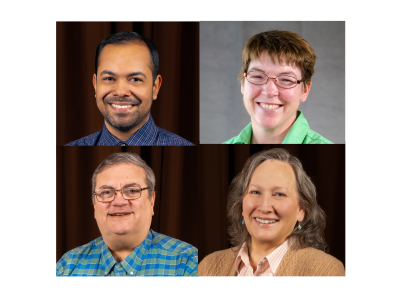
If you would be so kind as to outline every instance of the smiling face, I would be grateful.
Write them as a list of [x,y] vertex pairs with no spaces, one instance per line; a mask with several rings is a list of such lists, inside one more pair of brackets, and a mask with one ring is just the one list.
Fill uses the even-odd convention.
[[[269,79],[267,83],[263,85],[257,85],[250,83],[244,78],[241,84],[241,91],[243,95],[244,104],[251,118],[252,124],[257,127],[271,131],[282,132],[288,129],[296,119],[296,115],[300,102],[304,102],[308,95],[311,86],[311,82],[305,89],[303,83],[299,84],[295,88],[287,89],[276,86],[274,80]],[[276,76],[286,75],[294,77],[298,80],[302,79],[302,75],[300,69],[293,65],[287,65],[285,60],[280,64],[276,58],[273,62],[266,51],[265,51],[260,54],[259,58],[251,61],[247,72],[256,71],[260,71],[264,73],[269,77],[275,78]]]
[[128,43],[130,44],[116,45],[110,44],[105,46],[100,54],[97,75],[94,73],[93,81],[96,97],[97,106],[105,119],[106,125],[109,131],[118,137],[118,132],[129,132],[133,133],[139,129],[148,120],[151,107],[153,100],[157,99],[158,92],[161,85],[161,77],[158,75],[153,85],[151,53],[145,45],[136,43]]
[[267,160],[258,166],[252,175],[248,189],[243,201],[243,215],[247,229],[251,237],[251,244],[264,245],[270,248],[275,248],[282,244],[291,233],[297,222],[301,222],[304,217],[304,210],[299,208],[296,186],[296,181],[295,174],[291,166],[287,163],[274,160]]
[[[95,198],[94,210],[95,208],[95,216],[100,232],[105,240],[119,236],[126,239],[131,239],[138,236],[146,236],[150,228],[152,217],[154,214],[154,209],[155,193],[148,190],[143,190],[139,199],[131,200],[125,200],[119,191],[112,202],[103,203],[99,202]],[[116,190],[135,184],[142,188],[147,187],[145,179],[145,173],[143,169],[133,164],[126,163],[112,166],[106,169],[97,175],[95,190],[112,187]]]

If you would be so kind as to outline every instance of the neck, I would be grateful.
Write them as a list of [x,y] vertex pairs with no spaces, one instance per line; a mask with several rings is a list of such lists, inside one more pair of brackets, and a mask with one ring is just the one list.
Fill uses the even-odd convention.
[[248,247],[249,253],[249,257],[250,263],[253,269],[254,273],[257,268],[257,264],[265,257],[270,254],[284,242],[285,240],[277,244],[263,243],[259,243],[253,239],[252,239],[251,243]]
[[253,132],[251,142],[253,144],[282,144],[283,141],[291,127],[297,118],[295,114],[293,117],[279,127],[269,128],[265,128],[259,125],[252,120],[252,128]]
[[122,141],[126,141],[127,140],[136,132],[149,120],[150,114],[148,114],[142,121],[137,124],[131,129],[125,132],[123,131],[121,131],[113,127],[106,121],[105,120],[105,124],[109,132],[115,137]]
[[148,233],[148,232],[139,236],[125,235],[115,235],[115,234],[108,236],[102,236],[105,243],[110,250],[111,253],[115,260],[119,263],[125,259],[130,253],[144,241]]

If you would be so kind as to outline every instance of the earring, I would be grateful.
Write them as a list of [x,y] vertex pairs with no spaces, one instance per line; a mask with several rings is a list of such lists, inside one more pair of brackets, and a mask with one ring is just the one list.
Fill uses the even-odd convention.
[[245,222],[243,218],[242,224],[245,224]]
[[302,228],[299,222],[298,229],[298,230],[302,230],[300,229]]

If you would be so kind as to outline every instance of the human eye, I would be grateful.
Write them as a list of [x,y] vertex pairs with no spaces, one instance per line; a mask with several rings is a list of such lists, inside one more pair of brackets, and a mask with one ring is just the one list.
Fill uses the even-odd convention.
[[102,197],[106,198],[111,197],[113,193],[111,189],[104,189],[99,191],[99,196]]
[[281,76],[277,78],[279,79],[278,80],[282,82],[294,84],[293,83],[297,82],[296,81],[296,79],[292,77],[286,76]]
[[277,192],[273,194],[275,195],[273,196],[283,197],[287,196],[283,193]]
[[262,194],[259,192],[261,191],[255,190],[251,190],[250,189],[249,194],[258,195]]
[[114,78],[109,76],[108,77],[104,77],[103,80],[103,81],[108,82],[110,82],[114,80]]
[[262,79],[266,76],[264,74],[256,72],[251,72],[250,74],[249,72],[249,77],[252,79]]
[[131,80],[129,81],[137,83],[142,82],[144,81],[140,78],[136,77],[133,77],[129,79]]
[[140,196],[141,191],[140,187],[127,187],[123,189],[124,196],[125,195],[130,198],[138,198],[139,194]]

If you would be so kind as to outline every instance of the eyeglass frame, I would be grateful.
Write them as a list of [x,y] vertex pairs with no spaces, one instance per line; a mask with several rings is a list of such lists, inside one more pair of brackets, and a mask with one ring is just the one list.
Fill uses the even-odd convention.
[[296,79],[296,85],[295,85],[292,87],[283,87],[279,85],[278,84],[276,79],[281,76],[276,77],[274,78],[269,76],[263,72],[259,71],[250,71],[252,72],[256,72],[264,74],[267,78],[266,82],[262,83],[263,84],[258,84],[250,82],[247,77],[248,73],[249,72],[245,72],[243,75],[243,76],[250,84],[259,85],[263,85],[267,83],[268,83],[269,79],[274,79],[274,82],[276,86],[282,88],[286,89],[290,89],[295,87],[303,81],[303,79],[297,80],[298,79],[292,76],[286,76],[289,77]]
[[102,203],[106,203],[114,201],[118,191],[120,191],[122,196],[125,200],[135,200],[141,198],[142,191],[151,188],[149,187],[142,188],[138,187],[140,190],[140,196],[138,198],[128,199],[125,198],[122,190],[125,188],[129,188],[129,186],[126,186],[122,188],[117,190],[115,188],[111,188],[115,191],[113,199],[109,201],[101,201],[98,199],[98,195],[99,194],[95,193],[101,190],[104,190],[104,188],[102,189],[98,189],[97,191],[93,192],[93,195],[95,195],[98,202]]

